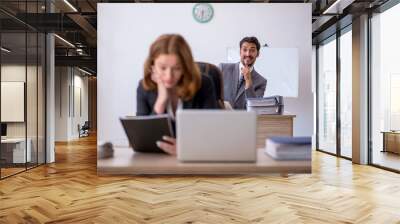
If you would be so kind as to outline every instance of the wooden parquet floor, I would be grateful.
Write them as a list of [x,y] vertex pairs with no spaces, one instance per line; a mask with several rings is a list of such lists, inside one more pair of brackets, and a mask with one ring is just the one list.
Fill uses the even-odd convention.
[[2,177],[6,177],[17,173],[20,172],[25,171],[25,167],[21,168],[8,168],[8,167],[6,168],[2,167],[1,169],[1,173]]
[[98,177],[96,173],[96,138],[90,137],[79,141],[56,145],[56,163],[40,167],[0,181],[0,223],[155,223],[369,223],[373,224],[400,223],[400,175],[368,166],[352,165],[350,161],[336,158],[316,151],[313,155],[313,173],[306,175],[291,175],[286,178],[278,175],[258,176],[137,176]]

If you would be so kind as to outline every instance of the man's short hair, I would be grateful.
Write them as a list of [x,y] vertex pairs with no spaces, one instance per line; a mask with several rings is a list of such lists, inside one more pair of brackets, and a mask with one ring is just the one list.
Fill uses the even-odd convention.
[[260,44],[257,38],[253,36],[251,37],[244,37],[240,42],[240,48],[241,48],[243,43],[246,42],[255,44],[257,49],[257,52],[259,52],[260,48]]

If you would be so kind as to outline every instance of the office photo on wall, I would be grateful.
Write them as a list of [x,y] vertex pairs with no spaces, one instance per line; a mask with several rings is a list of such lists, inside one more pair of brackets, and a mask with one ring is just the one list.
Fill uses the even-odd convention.
[[[294,137],[311,136],[313,132],[313,101],[311,71],[311,4],[303,4],[234,3],[228,4],[216,3],[122,4],[111,4],[103,3],[98,5],[98,130],[99,150],[112,148],[112,156],[98,159],[98,171],[99,175],[126,174],[160,174],[277,173],[282,172],[311,173],[311,159],[297,160],[276,160],[266,152],[266,139],[275,136],[287,137],[284,142],[291,142]],[[201,62],[211,65],[201,72],[201,84],[195,97],[190,100],[178,97],[177,101],[166,102],[171,108],[165,107],[165,113],[172,115],[168,122],[172,125],[175,137],[159,139],[161,143],[168,143],[167,153],[139,153],[130,147],[135,139],[129,137],[119,119],[140,115],[137,119],[148,120],[149,125],[147,129],[139,129],[131,132],[151,132],[154,117],[147,117],[136,109],[144,105],[149,114],[156,115],[161,92],[152,74],[164,73],[175,60],[179,66],[171,67],[172,71],[179,69],[184,70]],[[254,64],[250,65],[244,64],[251,74],[256,71],[261,79],[266,80],[265,92],[256,98],[272,97],[277,106],[281,102],[284,106],[279,114],[262,114],[244,109],[229,110],[200,103],[198,96],[205,96],[208,83],[215,97],[222,91],[223,101],[233,101],[226,93],[228,83],[225,79],[226,74],[221,69],[223,82],[219,84],[207,73],[222,64],[230,64],[242,71],[240,40],[246,37],[256,37],[260,44]],[[187,46],[190,50],[191,56],[182,60],[178,54]],[[163,44],[169,44],[171,50],[175,44],[179,45],[177,52],[162,50]],[[243,96],[247,95],[251,81],[246,80],[242,86]],[[143,97],[153,105],[144,104],[136,100]],[[236,16],[246,12],[246,18]],[[311,149],[311,140],[307,142]],[[146,24],[141,20],[146,17]],[[237,77],[233,77],[238,82],[239,72]]]

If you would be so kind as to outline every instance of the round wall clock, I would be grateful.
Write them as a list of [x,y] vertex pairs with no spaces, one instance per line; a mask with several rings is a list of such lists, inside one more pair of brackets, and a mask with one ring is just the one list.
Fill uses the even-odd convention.
[[214,11],[212,6],[208,3],[196,3],[198,4],[194,5],[192,13],[195,20],[200,23],[206,23],[210,21],[213,17]]

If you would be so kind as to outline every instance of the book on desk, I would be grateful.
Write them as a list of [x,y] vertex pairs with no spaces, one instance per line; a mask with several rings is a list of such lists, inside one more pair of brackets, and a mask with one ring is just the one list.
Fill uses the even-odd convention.
[[289,137],[284,136],[280,137],[271,137],[266,139],[266,144],[265,153],[271,157],[276,160],[311,160],[311,137]]

